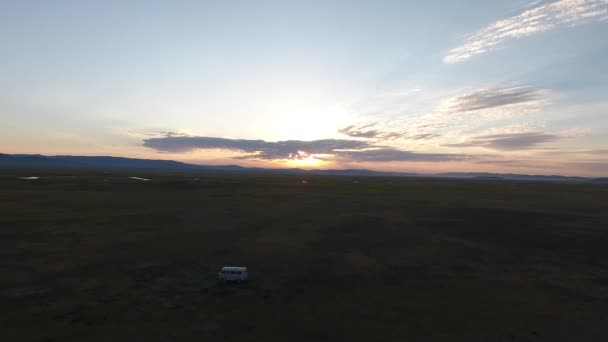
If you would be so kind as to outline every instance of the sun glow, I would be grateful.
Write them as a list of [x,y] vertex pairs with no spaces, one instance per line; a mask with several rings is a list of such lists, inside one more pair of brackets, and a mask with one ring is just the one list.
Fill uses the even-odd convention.
[[309,104],[308,98],[295,96],[292,97],[286,96],[283,98],[274,99],[272,105],[269,111],[274,114],[272,123],[268,126],[270,129],[268,136],[273,140],[302,140],[307,141],[334,137],[339,129],[344,127],[354,120],[352,113],[341,104],[329,104],[325,103],[317,104]]
[[287,161],[288,166],[303,168],[310,168],[317,167],[323,165],[326,161],[318,158],[313,155],[307,153],[300,150],[297,154],[290,155],[290,157]]

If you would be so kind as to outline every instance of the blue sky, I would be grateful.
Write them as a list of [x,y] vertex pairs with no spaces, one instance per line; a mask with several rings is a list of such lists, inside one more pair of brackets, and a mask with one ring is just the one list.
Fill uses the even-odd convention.
[[108,155],[181,160],[194,163],[251,165],[269,167],[339,168],[348,167],[421,172],[473,171],[568,174],[602,176],[608,175],[608,24],[608,0],[426,1],[6,1],[0,4],[0,97],[0,152],[9,153]]

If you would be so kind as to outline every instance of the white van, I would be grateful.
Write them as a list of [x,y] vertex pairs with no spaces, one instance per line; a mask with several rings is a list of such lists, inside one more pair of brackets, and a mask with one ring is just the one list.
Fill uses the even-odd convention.
[[248,271],[247,267],[224,266],[218,274],[218,279],[222,282],[235,282],[239,283],[248,281]]

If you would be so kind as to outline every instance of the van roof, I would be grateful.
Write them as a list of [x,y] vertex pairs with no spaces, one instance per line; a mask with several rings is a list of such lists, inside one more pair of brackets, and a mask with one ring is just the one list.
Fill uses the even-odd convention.
[[247,271],[247,267],[243,267],[229,266],[224,266],[223,268],[222,266],[222,271],[239,271],[244,272],[242,271]]

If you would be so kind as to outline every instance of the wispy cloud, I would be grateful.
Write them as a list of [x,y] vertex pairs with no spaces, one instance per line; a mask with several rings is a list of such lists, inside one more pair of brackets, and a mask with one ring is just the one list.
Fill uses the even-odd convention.
[[548,3],[534,3],[539,6],[531,8],[516,16],[495,22],[468,37],[464,44],[451,50],[442,60],[446,63],[451,64],[461,62],[475,56],[492,50],[507,40],[520,38],[548,31],[562,26],[574,26],[608,18],[608,0],[561,0]]
[[[536,111],[546,104],[550,98],[550,92],[546,90],[529,86],[513,85],[493,85],[443,99],[433,111],[423,116],[399,119],[382,122],[367,122],[356,125],[352,125],[339,130],[340,133],[352,138],[364,139],[391,144],[405,142],[411,147],[422,147],[426,145],[436,143],[438,139],[456,134],[458,129],[468,132],[477,125],[490,120],[499,120],[527,114]],[[513,133],[511,132],[495,132],[499,133]]]
[[219,149],[237,151],[243,153],[235,159],[288,160],[304,159],[310,156],[324,160],[331,160],[345,162],[381,162],[404,161],[426,161],[433,162],[459,160],[466,158],[466,156],[453,154],[418,153],[374,144],[368,141],[331,139],[308,141],[295,140],[271,142],[260,140],[234,139],[211,137],[190,136],[167,134],[156,137],[143,139],[143,145],[161,152],[170,153],[184,153],[199,150]]
[[339,133],[352,137],[361,138],[375,138],[382,133],[376,129],[370,129],[377,124],[373,123],[370,124],[366,124],[358,126],[354,125],[349,126],[339,130]]
[[357,151],[343,151],[338,154],[338,159],[344,159],[348,161],[369,162],[380,162],[403,161],[415,161],[434,162],[455,161],[459,161],[472,158],[471,156],[456,154],[421,153],[400,150],[392,148],[382,148],[380,149],[373,149]]
[[[463,133],[468,136],[475,135],[485,135],[508,134],[512,134],[531,133],[540,132],[545,129],[545,125],[537,123],[524,122],[526,123],[521,123],[504,126],[497,126],[482,130],[482,131],[475,129]],[[561,132],[560,134],[562,135],[565,133]]]
[[496,86],[479,89],[467,94],[447,99],[442,105],[442,112],[450,114],[479,111],[508,106],[523,104],[535,103],[543,100],[546,96],[546,92],[540,89],[524,86],[510,86]]
[[382,129],[378,123],[367,123],[369,124],[356,125],[352,125],[339,130],[339,133],[343,134],[350,137],[357,138],[375,139],[382,140],[392,140],[397,139],[403,137],[405,133],[401,132],[394,132]]
[[556,141],[565,138],[559,135],[540,132],[530,132],[528,133],[498,134],[488,135],[484,135],[472,138],[471,140],[461,143],[445,145],[449,147],[483,147],[495,150],[508,151],[519,151],[534,148],[544,143]]
[[601,149],[599,150],[592,150],[584,151],[584,153],[595,155],[597,155],[608,156],[608,150],[606,149]]
[[586,157],[584,158],[592,157],[597,158],[604,159],[608,158],[608,149],[591,149],[589,150],[564,150],[542,151],[541,153],[546,156],[550,156],[567,158],[580,157]]
[[543,89],[525,86],[501,85],[478,89],[468,93],[443,100],[435,111],[413,121],[405,122],[409,134],[405,134],[405,138],[421,137],[434,138],[442,134],[446,128],[458,126],[463,124],[469,127],[484,120],[503,119],[522,115],[536,111],[544,105],[549,99],[549,92]]

